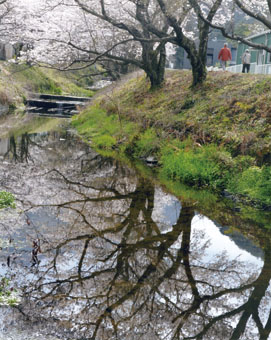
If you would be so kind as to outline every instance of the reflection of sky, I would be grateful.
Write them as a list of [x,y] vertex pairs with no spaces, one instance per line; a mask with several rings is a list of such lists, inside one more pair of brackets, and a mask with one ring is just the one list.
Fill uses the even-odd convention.
[[[229,236],[222,234],[220,230],[214,222],[204,216],[196,214],[192,221],[192,228],[194,240],[200,232],[200,237],[197,241],[197,247],[202,246],[208,241],[208,246],[206,249],[206,254],[200,259],[204,262],[214,261],[215,257],[225,253],[230,260],[237,258],[241,261],[244,261],[261,267],[263,263],[261,259],[254,256],[247,251],[240,248]],[[160,188],[155,188],[154,201],[154,208],[152,214],[153,221],[157,223],[162,232],[168,232],[172,226],[176,224],[181,212],[181,202],[174,196],[165,192]],[[247,240],[247,249],[251,245],[251,241]],[[241,241],[246,242],[245,236]]]
[[152,220],[158,224],[162,231],[166,231],[171,227],[176,224],[180,214],[181,209],[181,205],[179,200],[174,196],[170,194],[163,192],[161,188],[155,188],[154,199],[154,206],[152,214]]
[[252,255],[248,252],[239,248],[228,236],[222,234],[219,229],[215,224],[215,223],[206,217],[201,215],[195,215],[192,221],[192,230],[194,238],[200,232],[202,237],[197,240],[197,247],[202,246],[209,241],[206,253],[201,259],[204,262],[208,262],[215,259],[216,257],[224,252],[230,260],[237,258],[241,261],[247,262],[257,266],[262,267],[264,261]]

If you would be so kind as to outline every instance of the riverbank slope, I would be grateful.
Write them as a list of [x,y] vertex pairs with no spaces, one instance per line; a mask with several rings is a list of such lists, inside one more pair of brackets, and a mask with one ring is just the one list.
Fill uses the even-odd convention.
[[124,83],[116,85],[96,99],[90,107],[74,118],[73,123],[81,135],[90,140],[96,149],[105,149],[127,154],[130,157],[159,162],[159,176],[182,182],[196,187],[205,188],[226,195],[231,195],[264,209],[270,209],[271,203],[271,77],[263,75],[234,74],[226,72],[209,72],[207,80],[201,87],[191,89],[191,72],[179,70],[167,71],[164,87],[151,92],[146,78],[140,74]]
[[21,64],[3,61],[0,61],[0,116],[7,113],[14,112],[22,112],[24,109],[24,102],[32,92],[39,93],[59,94],[91,97],[93,95],[93,91],[83,88],[88,86],[92,81],[91,77],[86,74],[86,70],[74,72],[71,71],[63,72],[52,69],[44,68],[36,66],[32,66],[25,64]]

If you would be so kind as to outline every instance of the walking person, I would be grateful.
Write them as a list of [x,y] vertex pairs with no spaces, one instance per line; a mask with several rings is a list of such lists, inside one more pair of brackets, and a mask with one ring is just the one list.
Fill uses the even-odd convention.
[[250,70],[250,65],[251,55],[248,49],[246,49],[242,56],[242,65],[243,63],[242,73],[245,73],[247,71],[248,74]]
[[224,72],[226,70],[227,62],[228,61],[232,60],[232,56],[231,51],[228,47],[227,43],[225,43],[223,48],[221,49],[219,53],[218,58],[221,62],[221,65]]

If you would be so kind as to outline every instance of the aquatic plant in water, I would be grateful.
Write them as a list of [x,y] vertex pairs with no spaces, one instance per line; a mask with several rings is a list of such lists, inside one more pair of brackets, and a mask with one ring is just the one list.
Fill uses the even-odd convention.
[[21,300],[18,291],[11,286],[11,282],[8,278],[4,277],[3,277],[0,282],[0,305],[10,306],[14,306],[19,305],[19,304]]

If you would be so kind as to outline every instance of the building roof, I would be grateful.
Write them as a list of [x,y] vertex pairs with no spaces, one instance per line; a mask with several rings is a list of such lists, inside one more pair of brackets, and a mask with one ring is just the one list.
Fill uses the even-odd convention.
[[250,36],[246,37],[247,40],[249,40],[260,36],[263,35],[270,33],[271,33],[271,30],[266,30],[268,31],[264,31]]

